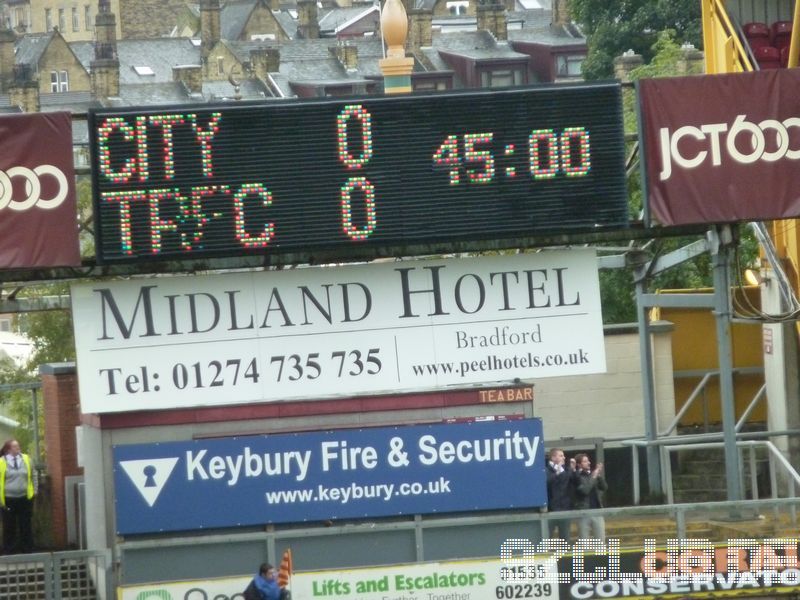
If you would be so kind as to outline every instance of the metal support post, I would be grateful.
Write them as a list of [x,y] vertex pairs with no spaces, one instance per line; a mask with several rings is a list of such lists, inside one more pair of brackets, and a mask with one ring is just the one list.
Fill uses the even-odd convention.
[[720,393],[721,403],[727,491],[727,500],[732,501],[742,500],[742,486],[739,456],[736,441],[736,422],[733,379],[730,321],[730,257],[731,231],[729,226],[724,226],[709,233],[716,238],[712,244],[715,297],[715,314],[719,367]]
[[42,468],[41,461],[42,456],[40,446],[39,417],[37,388],[31,388],[32,400],[32,415],[31,413],[33,424],[33,437],[35,456],[35,463],[40,470]]
[[653,363],[650,330],[646,307],[642,301],[645,293],[645,279],[637,277],[635,285],[640,349],[640,359],[642,378],[643,404],[644,402],[645,437],[648,443],[646,454],[647,460],[648,490],[651,495],[657,495],[663,493],[661,473],[660,455],[658,447],[652,443],[657,439],[658,432],[654,390]]

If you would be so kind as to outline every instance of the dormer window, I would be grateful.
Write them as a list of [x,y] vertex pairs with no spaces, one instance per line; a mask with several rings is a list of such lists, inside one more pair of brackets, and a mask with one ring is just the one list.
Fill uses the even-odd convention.
[[558,55],[556,58],[556,73],[558,77],[580,77],[582,73],[582,64],[585,58],[583,55]]
[[507,67],[499,65],[492,69],[481,71],[481,88],[495,88],[515,86],[524,84],[524,75],[522,70],[519,66]]
[[455,16],[461,16],[466,15],[469,3],[467,0],[451,0],[446,3],[446,7],[448,10],[450,15]]

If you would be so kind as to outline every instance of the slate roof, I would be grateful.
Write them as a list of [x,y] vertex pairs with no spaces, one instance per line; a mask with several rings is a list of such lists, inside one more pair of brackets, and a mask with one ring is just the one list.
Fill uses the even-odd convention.
[[144,83],[136,85],[120,85],[120,98],[109,99],[108,106],[131,106],[183,104],[192,101],[181,82],[162,83]]
[[[172,66],[200,65],[200,49],[194,45],[189,38],[155,38],[143,40],[118,40],[117,45],[120,67],[120,85],[169,83],[173,81]],[[93,42],[74,42],[69,44],[86,69],[90,71],[90,64],[94,57],[94,49]],[[139,75],[133,68],[142,66],[151,68],[154,75]]]
[[522,20],[523,24],[521,29],[509,29],[508,34],[510,40],[533,42],[551,46],[586,46],[586,40],[575,27],[561,27],[557,28],[551,27],[551,11],[543,10],[516,11],[509,14],[509,19],[515,19]]
[[443,33],[434,33],[433,40],[433,46],[436,50],[450,54],[455,54],[477,60],[504,58],[521,58],[528,59],[528,55],[515,52],[506,42],[498,42],[488,31],[475,31],[473,32]]
[[69,92],[47,93],[39,94],[41,112],[68,111],[74,113],[85,113],[89,108],[101,106],[98,102],[92,98],[91,92],[87,91],[73,91]]
[[[206,101],[211,102],[223,100],[232,100],[236,92],[233,86],[228,81],[210,81],[203,83],[202,92]],[[239,94],[242,100],[262,100],[269,96],[264,87],[257,81],[251,80],[241,80],[239,88]]]
[[277,48],[280,53],[280,74],[286,81],[297,82],[327,82],[351,80],[382,76],[378,63],[383,57],[383,48],[381,39],[374,37],[348,39],[348,44],[356,46],[358,54],[358,66],[357,73],[348,73],[330,49],[338,44],[337,40],[328,38],[314,39],[297,39],[290,42],[279,43],[272,41],[230,41],[224,42],[240,62],[248,62],[250,58],[250,50],[260,48]]
[[319,17],[318,21],[321,33],[326,33],[335,34],[344,25],[355,21],[368,15],[373,12],[378,12],[377,6],[368,6],[362,5],[360,6],[341,8],[334,8],[329,10],[323,15]]
[[239,0],[241,1],[226,2],[221,9],[220,16],[220,27],[221,39],[226,40],[239,40],[250,16],[256,4],[257,0]]
[[49,33],[29,34],[24,36],[17,41],[15,48],[15,64],[23,63],[33,65],[38,65],[39,61],[54,35],[54,31]]
[[296,40],[280,46],[280,73],[293,82],[314,82],[352,80],[359,80],[372,76],[382,76],[377,62],[384,57],[382,43],[379,38],[358,38],[348,42],[357,47],[358,57],[358,73],[348,73],[329,48],[336,45],[336,40],[328,39],[312,39]]
[[291,16],[292,15],[285,11],[281,11],[277,13],[273,12],[273,15],[289,39],[295,39],[297,36],[298,23],[296,19]]

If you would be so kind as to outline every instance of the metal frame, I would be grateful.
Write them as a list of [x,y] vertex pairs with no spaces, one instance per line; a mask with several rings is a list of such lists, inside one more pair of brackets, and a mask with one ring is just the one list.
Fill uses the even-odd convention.
[[[168,547],[212,546],[263,540],[268,560],[274,564],[281,561],[275,549],[290,544],[292,540],[307,538],[334,537],[398,531],[413,531],[418,542],[416,546],[416,562],[425,561],[424,543],[425,531],[446,528],[460,528],[474,525],[509,524],[525,524],[529,527],[520,532],[540,532],[542,540],[546,538],[549,530],[548,521],[552,518],[563,518],[564,513],[521,512],[513,514],[495,514],[456,518],[428,517],[417,515],[407,521],[367,523],[356,525],[338,525],[322,528],[303,528],[244,533],[177,537],[123,541],[118,546],[120,559],[124,565],[125,551],[155,550]],[[796,513],[800,500],[796,498],[775,498],[764,500],[757,500],[687,503],[667,505],[578,510],[568,512],[570,519],[592,516],[641,518],[645,517],[670,518],[675,520],[677,538],[686,538],[686,525],[693,513],[745,514],[759,513],[786,508],[796,525]],[[643,531],[643,536],[647,537],[647,531]]]
[[62,600],[66,597],[105,600],[111,600],[115,597],[111,557],[110,549],[105,551],[73,551],[16,555],[0,557],[0,571],[3,575],[3,586],[0,591],[6,593],[1,597],[16,598],[35,598],[39,600]]

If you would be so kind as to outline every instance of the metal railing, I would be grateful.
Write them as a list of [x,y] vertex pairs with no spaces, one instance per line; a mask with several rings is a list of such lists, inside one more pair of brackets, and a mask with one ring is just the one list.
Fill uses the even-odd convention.
[[[639,447],[657,446],[662,467],[662,488],[665,492],[667,502],[672,504],[674,500],[670,452],[682,450],[723,448],[722,433],[706,433],[656,439],[650,442],[640,439],[621,440],[622,445],[631,447],[632,455],[632,483],[634,504],[638,505],[641,501]],[[741,456],[742,449],[749,448],[749,453],[751,491],[753,498],[758,499],[759,495],[755,464],[755,449],[761,445],[769,452],[770,496],[777,499],[779,488],[776,469],[776,465],[781,467],[787,478],[788,485],[787,495],[790,499],[796,496],[796,486],[800,485],[800,475],[775,444],[768,440],[738,439],[737,444]],[[800,430],[790,430],[740,433],[737,429],[737,437],[764,438],[774,438],[800,435]],[[751,403],[751,406],[760,400],[763,394],[760,389]]]
[[[514,538],[526,538],[536,543],[549,537],[551,519],[570,519],[575,523],[582,517],[604,517],[608,539],[619,539],[621,548],[642,550],[646,539],[654,539],[662,545],[667,539],[701,538],[714,543],[726,543],[729,539],[746,537],[771,538],[790,527],[797,527],[796,513],[800,498],[785,498],[729,502],[710,502],[581,510],[550,513],[526,511],[448,518],[437,516],[409,518],[403,521],[377,522],[242,533],[161,538],[124,541],[118,546],[121,563],[126,564],[128,553],[168,552],[172,556],[179,554],[181,549],[191,552],[212,553],[217,549],[229,551],[238,545],[262,544],[266,558],[275,565],[280,561],[280,551],[290,547],[296,556],[303,554],[304,571],[328,568],[342,558],[318,549],[327,546],[326,540],[344,548],[350,543],[369,545],[375,543],[365,538],[388,536],[400,547],[409,547],[413,555],[404,555],[398,562],[416,562],[498,556],[503,539],[498,539],[495,545],[484,546],[482,555],[456,555],[457,548],[445,557],[436,541],[444,530],[452,530],[461,540],[469,540],[472,527],[483,528],[489,526],[505,531],[503,525],[513,525]],[[201,565],[196,578],[214,577],[213,565]],[[427,552],[429,535],[433,537],[433,551]],[[405,534],[402,545],[397,543],[399,532]],[[135,583],[141,581],[141,577],[134,576]],[[180,577],[193,578],[185,573]]]
[[[704,415],[704,424],[708,429],[708,400],[704,392],[713,378],[719,376],[719,370],[712,370],[703,373],[702,377],[678,412],[668,426],[663,431],[659,432],[659,437],[666,437],[671,435],[677,428],[683,418],[698,398],[702,397],[704,405],[703,411]],[[739,419],[736,424],[736,432],[740,431],[754,409],[765,396],[767,384],[763,384],[756,393]],[[732,369],[734,374],[763,374],[763,367],[745,367]]]
[[0,598],[19,600],[61,600],[68,598],[75,600],[111,600],[113,596],[113,581],[111,569],[111,551],[66,551],[64,552],[26,554],[0,557]]
[[702,0],[702,14],[704,45],[707,73],[728,73],[752,71],[753,66],[743,45],[729,17],[723,0]]

